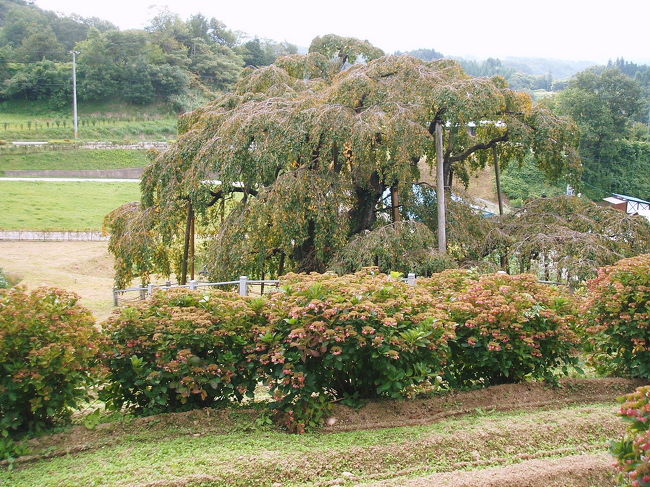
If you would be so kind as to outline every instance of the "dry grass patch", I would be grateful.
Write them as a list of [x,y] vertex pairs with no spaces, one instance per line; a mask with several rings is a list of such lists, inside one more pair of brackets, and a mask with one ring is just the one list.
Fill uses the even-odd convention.
[[62,288],[76,293],[81,296],[81,304],[90,309],[99,320],[106,318],[112,310],[113,260],[107,250],[107,242],[32,242],[22,241],[18,242],[0,241],[0,265],[11,277],[20,279],[20,284],[30,288],[45,286]]

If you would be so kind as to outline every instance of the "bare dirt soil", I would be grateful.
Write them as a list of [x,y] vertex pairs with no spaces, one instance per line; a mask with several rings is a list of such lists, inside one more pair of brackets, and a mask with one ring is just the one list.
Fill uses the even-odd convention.
[[617,397],[632,391],[637,387],[644,384],[645,381],[614,378],[602,379],[565,379],[560,382],[561,387],[552,387],[540,382],[501,385],[478,390],[463,392],[454,392],[437,397],[415,400],[374,401],[357,410],[344,406],[337,406],[330,421],[332,425],[325,427],[326,431],[345,431],[427,424],[446,418],[474,412],[478,410],[487,411],[493,410],[500,411],[519,409],[536,409],[555,406],[603,401],[612,401]]
[[[539,383],[514,384],[498,386],[472,391],[446,394],[428,399],[371,401],[359,410],[339,405],[335,407],[330,421],[334,424],[322,428],[324,433],[432,424],[445,419],[480,412],[519,410],[540,410],[557,408],[573,404],[586,404],[600,402],[612,402],[621,395],[631,392],[644,382],[630,379],[611,378],[607,379],[563,379],[560,388],[552,388]],[[180,413],[172,413],[101,424],[92,429],[77,425],[68,431],[31,440],[30,446],[35,455],[23,458],[20,462],[29,462],[37,459],[97,449],[108,445],[120,443],[124,437],[135,431],[146,432],[151,441],[192,435],[199,431],[202,435],[227,434],[236,429],[246,428],[247,423],[254,429],[254,423],[261,413],[260,409],[247,408],[232,410],[203,409]],[[620,422],[612,413],[606,422],[617,426]]]
[[98,320],[104,320],[112,311],[113,261],[107,250],[107,242],[40,242],[18,241],[0,241],[0,266],[11,278],[19,279],[21,284],[29,288],[44,286],[61,288],[77,293],[81,298],[80,302],[94,313]]
[[370,487],[522,487],[573,487],[612,486],[614,481],[613,470],[611,466],[612,460],[608,454],[594,454],[572,455],[561,458],[529,460],[513,465],[489,468],[482,470],[447,472],[414,479],[399,478],[366,485]]

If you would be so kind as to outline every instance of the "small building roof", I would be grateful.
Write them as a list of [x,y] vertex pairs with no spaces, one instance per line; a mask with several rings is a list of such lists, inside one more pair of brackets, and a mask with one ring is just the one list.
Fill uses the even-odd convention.
[[616,198],[628,201],[631,201],[639,203],[646,204],[650,205],[650,201],[647,201],[642,199],[624,195],[612,193]]
[[614,197],[606,197],[608,198],[604,198],[603,200],[609,203],[617,205],[619,204],[626,203],[626,201],[625,200]]

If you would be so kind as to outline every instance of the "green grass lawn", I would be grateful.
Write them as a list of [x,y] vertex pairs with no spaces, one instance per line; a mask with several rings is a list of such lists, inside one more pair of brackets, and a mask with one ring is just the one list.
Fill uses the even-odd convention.
[[[588,451],[604,451],[607,440],[619,436],[624,427],[612,412],[613,404],[602,404],[562,407],[551,411],[525,410],[502,413],[481,412],[422,426],[348,432],[293,435],[258,425],[249,419],[235,420],[227,431],[217,432],[204,428],[200,420],[179,417],[175,422],[154,417],[147,423],[138,422],[103,434],[98,444],[84,443],[89,451],[39,461],[19,467],[12,471],[0,471],[0,484],[17,487],[76,486],[202,486],[206,487],[245,486],[269,486],[276,482],[288,486],[299,486],[336,484],[355,485],[375,479],[416,477],[436,472],[462,470],[515,463],[527,458],[545,458]],[[336,480],[347,475],[356,477],[353,483]]]
[[101,230],[104,216],[115,208],[126,202],[140,200],[139,184],[135,183],[50,182],[28,182],[0,181],[0,218],[0,230]]
[[32,152],[23,154],[0,152],[0,172],[8,170],[75,170],[98,169],[112,169],[142,167],[148,163],[146,151],[140,150],[112,149],[79,149],[72,150]]

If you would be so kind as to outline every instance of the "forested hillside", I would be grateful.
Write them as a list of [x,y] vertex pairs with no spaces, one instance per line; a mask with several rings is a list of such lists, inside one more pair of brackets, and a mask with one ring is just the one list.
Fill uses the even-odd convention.
[[[178,112],[190,110],[208,102],[220,92],[226,91],[240,78],[243,68],[270,65],[280,56],[297,53],[294,45],[244,36],[230,29],[217,19],[205,17],[198,13],[186,19],[166,10],[160,11],[143,30],[121,30],[102,19],[65,16],[42,10],[26,0],[0,0],[0,102],[22,103],[37,102],[29,109],[68,110],[71,98],[72,49],[77,52],[78,97],[83,107],[106,103],[142,106],[157,104]],[[596,200],[612,191],[650,199],[650,66],[641,65],[619,58],[603,66],[587,67],[590,63],[534,58],[489,58],[482,61],[459,59],[463,69],[473,77],[503,76],[513,90],[528,91],[559,114],[569,115],[578,123],[581,133],[580,155],[583,161],[582,186],[578,189]],[[549,192],[541,174],[529,174],[531,168],[505,168],[508,180],[504,188],[511,198],[521,200]],[[409,54],[427,61],[443,58],[444,54],[430,47],[395,54]],[[561,181],[555,183],[553,194],[565,185]]]
[[259,66],[271,64],[277,56],[296,52],[296,47],[289,44],[257,39],[243,39],[218,20],[197,14],[185,20],[170,12],[163,11],[153,18],[145,30],[119,30],[114,25],[96,18],[66,17],[42,10],[24,0],[0,0],[0,100],[27,100],[47,103],[51,109],[67,106],[71,97],[71,50],[78,50],[78,94],[80,101],[118,100],[142,106],[159,100],[169,103],[178,110],[190,108],[211,98],[216,91],[226,90],[237,78],[245,65]]

